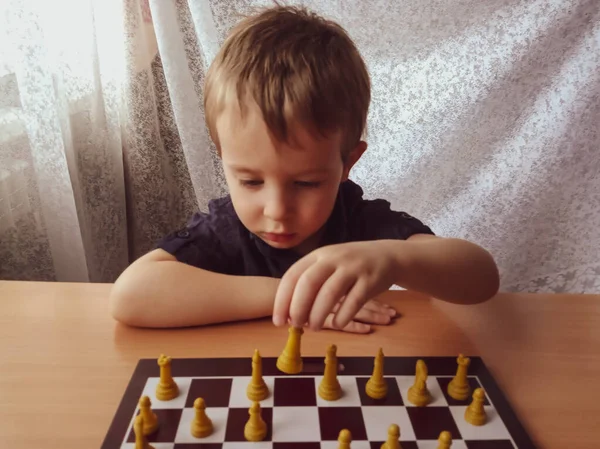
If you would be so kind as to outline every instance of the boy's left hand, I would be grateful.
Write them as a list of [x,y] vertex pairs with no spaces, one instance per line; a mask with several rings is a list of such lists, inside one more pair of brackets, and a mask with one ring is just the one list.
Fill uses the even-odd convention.
[[365,242],[354,242],[323,247],[316,250],[303,257],[291,267],[282,278],[276,294],[273,312],[273,323],[279,327],[290,321],[292,326],[301,327],[305,325],[314,330],[321,329],[332,312],[334,313],[331,323],[334,328],[343,329],[351,322],[366,302],[387,290],[395,283],[395,260],[388,245],[382,241],[369,241]]

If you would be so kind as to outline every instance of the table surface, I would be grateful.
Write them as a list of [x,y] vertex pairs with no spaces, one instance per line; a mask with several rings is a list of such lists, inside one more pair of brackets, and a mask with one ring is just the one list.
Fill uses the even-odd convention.
[[[32,448],[99,448],[139,358],[154,358],[163,353],[176,357],[250,357],[256,346],[264,357],[279,355],[288,332],[275,327],[267,319],[240,323],[173,330],[136,329],[120,325],[109,316],[107,302],[110,284],[47,283],[0,281],[0,350],[4,358],[0,372],[0,446],[13,449]],[[303,354],[321,356],[324,345],[335,342],[343,355],[369,355],[381,346],[389,356],[423,356],[467,354],[481,356],[539,448],[598,448],[597,426],[600,420],[600,295],[568,295],[500,294],[489,302],[475,306],[455,306],[405,291],[391,291],[381,297],[396,307],[401,317],[391,326],[378,328],[371,335],[353,335],[330,331],[308,332],[303,336]]]

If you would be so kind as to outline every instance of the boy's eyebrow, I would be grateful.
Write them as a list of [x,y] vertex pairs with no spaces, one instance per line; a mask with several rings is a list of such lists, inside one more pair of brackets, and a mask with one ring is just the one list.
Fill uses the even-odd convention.
[[[235,164],[229,164],[230,169],[238,173],[256,174],[260,174],[261,172],[260,170],[254,169],[247,167]],[[324,167],[319,167],[318,168],[308,169],[294,174],[298,176],[302,175],[317,174],[325,174],[329,172],[329,169]]]

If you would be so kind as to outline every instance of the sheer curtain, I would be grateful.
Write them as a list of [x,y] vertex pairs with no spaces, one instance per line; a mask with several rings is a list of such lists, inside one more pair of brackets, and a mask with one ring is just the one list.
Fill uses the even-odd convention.
[[[595,0],[413,0],[402,2],[370,0],[320,2],[313,0],[286,2],[305,5],[341,23],[355,39],[368,64],[373,84],[373,102],[369,118],[369,149],[352,174],[368,197],[381,197],[424,220],[440,235],[466,237],[491,250],[500,265],[503,290],[600,292],[600,107],[600,3]],[[226,193],[226,186],[203,122],[202,89],[204,73],[227,32],[242,13],[273,2],[244,0],[56,0],[52,2],[12,1],[0,3],[0,278],[110,282],[134,259],[148,250],[162,234],[182,225],[195,208],[205,209],[208,200]]]

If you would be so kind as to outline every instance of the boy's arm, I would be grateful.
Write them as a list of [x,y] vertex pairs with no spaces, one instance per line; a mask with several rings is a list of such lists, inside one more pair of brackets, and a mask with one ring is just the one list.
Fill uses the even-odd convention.
[[307,323],[312,330],[321,328],[327,316],[336,306],[340,298],[345,297],[332,320],[333,327],[343,328],[369,299],[377,296],[394,284],[446,301],[461,304],[471,304],[486,301],[497,293],[499,282],[498,271],[495,262],[489,253],[477,245],[464,240],[423,235],[415,235],[405,240],[393,239],[353,242],[319,248],[292,265],[282,278],[278,287],[273,308],[273,321],[276,326],[283,326],[289,319],[294,327]]
[[279,279],[263,277],[233,276],[206,271],[180,262],[172,255],[161,249],[156,249],[135,261],[121,275],[114,284],[110,296],[110,312],[116,320],[132,326],[149,327],[184,327],[231,321],[245,320],[270,316]]
[[388,241],[394,262],[396,283],[406,289],[417,291],[442,300],[459,304],[472,304],[488,300],[496,294],[499,288],[499,273],[493,257],[485,250],[477,245],[462,239],[444,238],[423,234],[416,234],[404,241]]

